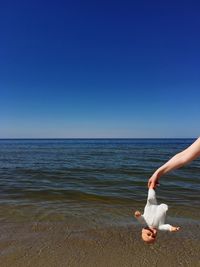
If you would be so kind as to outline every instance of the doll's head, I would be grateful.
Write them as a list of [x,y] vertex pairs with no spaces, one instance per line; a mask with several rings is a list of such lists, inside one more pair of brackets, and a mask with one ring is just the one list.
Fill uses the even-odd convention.
[[154,243],[156,241],[157,231],[155,228],[146,227],[142,229],[142,233],[141,236],[144,242],[149,243],[147,244]]

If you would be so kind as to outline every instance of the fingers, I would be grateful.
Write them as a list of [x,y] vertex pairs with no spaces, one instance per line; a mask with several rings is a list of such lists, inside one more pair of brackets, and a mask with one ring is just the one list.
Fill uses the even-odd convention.
[[156,189],[156,187],[160,185],[158,181],[155,181],[150,178],[148,181],[148,188],[151,189],[149,188]]
[[148,183],[148,188],[151,189],[155,189],[156,187],[156,183],[155,182],[150,180]]

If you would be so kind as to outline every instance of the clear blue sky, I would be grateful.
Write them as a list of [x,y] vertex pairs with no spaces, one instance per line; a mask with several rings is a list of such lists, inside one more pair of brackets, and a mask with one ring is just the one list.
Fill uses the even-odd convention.
[[49,137],[198,137],[200,132],[200,3],[189,1],[81,1],[74,0],[67,1],[11,1],[7,0],[0,3],[0,138]]

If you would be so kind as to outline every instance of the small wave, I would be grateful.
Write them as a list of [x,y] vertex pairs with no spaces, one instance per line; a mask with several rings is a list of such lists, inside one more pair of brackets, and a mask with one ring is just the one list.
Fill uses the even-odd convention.
[[72,200],[80,202],[84,201],[89,202],[98,202],[112,204],[116,203],[121,204],[126,203],[131,201],[130,199],[126,198],[122,198],[115,196],[98,195],[98,194],[84,192],[76,190],[39,190],[41,189],[33,190],[19,190],[17,191],[13,189],[11,189],[3,192],[9,194],[11,198],[16,199],[38,200],[51,201],[70,201]]

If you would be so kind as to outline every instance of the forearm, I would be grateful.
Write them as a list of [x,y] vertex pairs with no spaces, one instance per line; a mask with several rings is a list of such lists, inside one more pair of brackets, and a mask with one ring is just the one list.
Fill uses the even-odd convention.
[[175,169],[177,169],[188,163],[193,160],[200,156],[200,138],[198,138],[192,145],[183,151],[177,154],[173,157],[166,163],[163,165],[158,169],[156,171],[154,174],[157,178],[159,178],[163,175]]
[[188,163],[190,160],[187,161],[183,154],[182,153],[178,153],[180,154],[177,154],[173,157],[167,162],[166,163],[156,170],[155,174],[158,178],[163,175],[171,171],[179,168]]

